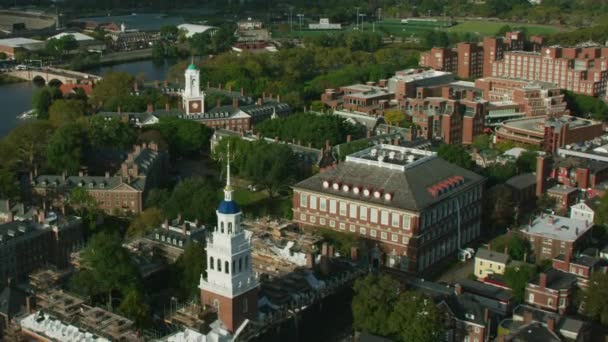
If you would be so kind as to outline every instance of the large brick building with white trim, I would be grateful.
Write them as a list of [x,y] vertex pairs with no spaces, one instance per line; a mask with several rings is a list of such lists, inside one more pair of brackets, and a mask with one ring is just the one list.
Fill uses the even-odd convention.
[[426,270],[445,258],[455,253],[480,235],[484,178],[470,171],[449,163],[438,157],[433,152],[390,145],[378,145],[347,157],[345,162],[294,185],[293,213],[294,221],[303,226],[323,227],[338,231],[354,233],[363,238],[374,242],[378,248],[372,256],[372,263],[416,273]]

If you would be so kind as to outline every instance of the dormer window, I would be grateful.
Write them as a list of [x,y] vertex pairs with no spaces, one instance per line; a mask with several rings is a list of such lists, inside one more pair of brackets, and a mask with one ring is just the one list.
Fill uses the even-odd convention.
[[340,184],[338,183],[334,183],[333,185],[333,189],[335,190],[339,190],[340,186]]
[[330,185],[328,181],[323,181],[323,187],[325,188],[329,188]]

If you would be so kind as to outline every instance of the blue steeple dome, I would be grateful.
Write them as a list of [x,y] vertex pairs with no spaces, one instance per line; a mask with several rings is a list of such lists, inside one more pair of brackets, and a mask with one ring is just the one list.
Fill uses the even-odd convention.
[[217,210],[219,214],[235,214],[240,212],[240,209],[235,201],[233,201],[232,196],[233,190],[231,186],[230,176],[230,156],[229,145],[228,143],[227,162],[227,176],[226,185],[224,191],[224,199],[219,205]]

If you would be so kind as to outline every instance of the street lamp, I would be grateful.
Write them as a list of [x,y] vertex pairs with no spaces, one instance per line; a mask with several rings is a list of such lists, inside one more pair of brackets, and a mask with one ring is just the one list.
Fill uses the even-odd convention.
[[356,20],[356,27],[358,31],[359,29],[359,13],[360,7],[355,7],[357,11]]
[[301,32],[302,28],[302,22],[304,15],[305,14],[297,14],[297,15],[299,18],[299,29]]
[[363,18],[367,16],[367,15],[362,13],[362,14],[357,15],[361,18],[359,21],[359,23],[360,29],[363,25],[362,26],[363,22]]

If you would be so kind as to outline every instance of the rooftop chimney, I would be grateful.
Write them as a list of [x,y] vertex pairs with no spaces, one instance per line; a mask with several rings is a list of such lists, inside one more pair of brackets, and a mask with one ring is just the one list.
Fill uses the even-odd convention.
[[539,285],[541,289],[545,289],[547,284],[547,277],[546,273],[540,273],[539,278]]
[[149,113],[155,112],[154,111],[154,105],[150,103],[147,106],[147,110],[145,110]]
[[233,101],[233,108],[239,108],[239,102],[238,98],[234,98]]

